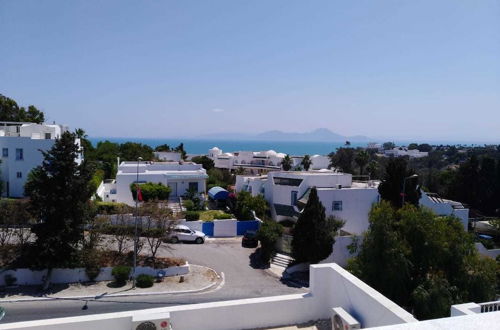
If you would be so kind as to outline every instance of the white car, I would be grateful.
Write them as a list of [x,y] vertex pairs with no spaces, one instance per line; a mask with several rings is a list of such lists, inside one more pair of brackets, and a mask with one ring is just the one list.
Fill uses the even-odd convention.
[[204,243],[206,236],[203,232],[192,230],[188,227],[184,225],[176,225],[172,231],[169,236],[171,243],[177,243],[180,241],[191,242],[195,242],[198,244]]

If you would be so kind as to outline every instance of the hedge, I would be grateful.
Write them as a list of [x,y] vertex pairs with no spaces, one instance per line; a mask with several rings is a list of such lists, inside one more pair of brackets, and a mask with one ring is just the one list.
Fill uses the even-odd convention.
[[[171,192],[171,188],[162,184],[163,183],[157,183],[147,182],[139,185],[141,192],[143,201],[168,200],[169,196]],[[131,183],[130,188],[134,200],[136,199],[137,191],[136,183]]]

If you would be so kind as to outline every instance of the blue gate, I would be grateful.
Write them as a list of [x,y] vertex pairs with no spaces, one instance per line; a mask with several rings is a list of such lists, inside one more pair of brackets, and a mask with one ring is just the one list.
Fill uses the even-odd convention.
[[211,236],[211,238],[214,234],[214,223],[212,222],[203,222],[202,226],[202,230],[207,236]]
[[260,222],[256,220],[251,220],[253,221],[238,221],[237,224],[237,235],[244,235],[247,230],[258,230],[260,225]]

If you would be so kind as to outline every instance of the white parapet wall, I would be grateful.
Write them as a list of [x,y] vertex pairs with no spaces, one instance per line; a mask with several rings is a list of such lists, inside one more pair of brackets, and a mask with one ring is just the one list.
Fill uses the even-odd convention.
[[169,318],[173,330],[187,329],[222,330],[259,328],[298,324],[318,319],[330,318],[332,307],[341,307],[362,323],[362,327],[370,327],[408,323],[417,321],[410,314],[346,271],[336,264],[324,264],[310,266],[311,285],[310,293],[206,303],[107,314],[14,323],[0,325],[0,329],[33,329],[56,330],[65,329],[76,330],[105,328],[107,330],[115,330],[132,329],[133,320],[156,320],[164,318]]
[[[22,268],[24,269],[6,270],[1,273],[0,280],[0,285],[5,285],[5,275],[9,274],[17,278],[16,285],[39,285],[43,283],[43,281],[47,274],[47,270],[32,270]],[[64,284],[73,283],[88,282],[89,279],[84,268],[64,269],[55,268],[52,272],[50,282],[56,284]],[[156,276],[159,271],[163,271],[165,275],[163,276],[170,276],[185,275],[189,273],[189,265],[186,261],[185,265],[169,267],[162,269],[155,269],[151,267],[137,267],[135,275],[144,274]],[[100,272],[95,281],[110,281],[115,280],[111,273],[112,273],[112,267],[103,267]]]

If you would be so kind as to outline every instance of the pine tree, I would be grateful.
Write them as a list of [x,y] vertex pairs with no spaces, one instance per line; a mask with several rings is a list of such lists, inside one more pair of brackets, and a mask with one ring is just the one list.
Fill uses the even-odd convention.
[[309,197],[308,201],[294,228],[294,234],[292,242],[292,256],[298,262],[302,262],[317,263],[326,258],[332,253],[332,247],[335,241],[335,233],[343,226],[344,222],[333,217],[326,217],[324,208],[318,197],[316,188],[312,188]]
[[73,261],[77,251],[78,245],[83,240],[83,225],[91,216],[90,198],[92,194],[91,179],[91,170],[85,161],[78,165],[75,160],[80,151],[75,142],[75,134],[65,132],[55,143],[51,150],[47,152],[43,152],[44,158],[42,165],[34,169],[31,173],[25,187],[26,193],[30,198],[30,207],[34,215],[40,222],[31,229],[36,236],[33,249],[38,266],[49,270],[49,275],[52,268],[68,265]]

